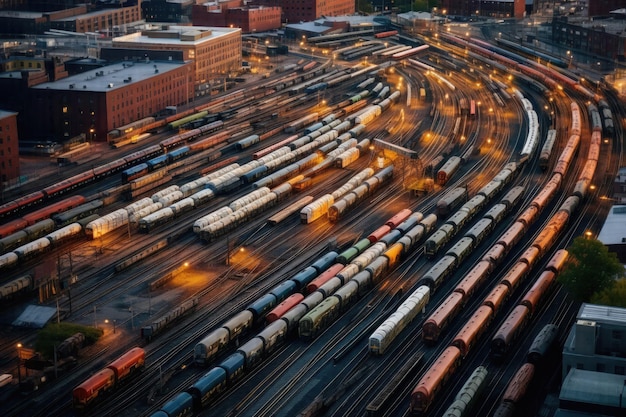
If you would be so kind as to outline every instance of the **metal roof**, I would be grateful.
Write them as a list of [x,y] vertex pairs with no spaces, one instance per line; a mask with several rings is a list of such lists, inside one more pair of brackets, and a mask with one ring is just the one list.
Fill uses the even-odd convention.
[[598,240],[607,245],[621,244],[626,243],[623,239],[626,239],[626,205],[614,205],[611,209],[606,219],[598,236]]
[[624,404],[626,399],[622,400],[626,393],[626,376],[583,370],[572,368],[569,372],[563,383],[559,397],[559,401],[566,401],[590,404],[619,408],[624,408]]
[[626,308],[613,307],[611,306],[598,305],[583,303],[579,310],[577,318],[579,319],[591,321],[598,323],[613,324],[626,324]]

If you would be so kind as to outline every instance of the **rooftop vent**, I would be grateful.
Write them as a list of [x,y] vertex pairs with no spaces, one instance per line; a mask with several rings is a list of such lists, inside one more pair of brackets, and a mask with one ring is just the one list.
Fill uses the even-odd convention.
[[108,86],[108,88],[112,88],[113,87],[113,83],[109,83]]

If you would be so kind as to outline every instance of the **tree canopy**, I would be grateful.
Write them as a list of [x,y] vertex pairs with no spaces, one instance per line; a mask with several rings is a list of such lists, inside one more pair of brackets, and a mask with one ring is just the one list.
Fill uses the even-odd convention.
[[621,279],[615,281],[614,285],[608,288],[594,294],[591,299],[591,302],[595,304],[619,307],[626,307],[626,279]]
[[604,291],[613,287],[617,278],[624,277],[624,269],[617,258],[616,254],[609,251],[600,241],[583,237],[577,237],[568,249],[569,256],[563,268],[558,277],[559,281],[577,301],[588,302],[595,293]]

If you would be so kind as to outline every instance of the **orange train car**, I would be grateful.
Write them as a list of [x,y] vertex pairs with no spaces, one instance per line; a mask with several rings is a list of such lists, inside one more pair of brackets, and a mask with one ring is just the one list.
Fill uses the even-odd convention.
[[411,411],[417,413],[425,413],[428,409],[439,391],[445,384],[448,379],[453,375],[461,360],[461,351],[455,346],[447,347],[422,377],[412,392],[410,401],[411,405]]
[[448,324],[459,312],[463,305],[464,298],[462,293],[457,292],[453,292],[443,302],[428,318],[424,323],[422,327],[422,333],[424,341],[434,343],[438,341],[442,331],[446,328]]

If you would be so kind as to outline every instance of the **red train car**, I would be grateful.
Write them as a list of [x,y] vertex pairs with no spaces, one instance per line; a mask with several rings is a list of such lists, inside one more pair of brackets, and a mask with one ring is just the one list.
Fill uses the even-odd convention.
[[456,346],[450,346],[437,358],[435,362],[422,377],[412,392],[411,397],[411,411],[418,413],[425,413],[428,409],[438,392],[445,384],[448,379],[453,375],[461,360],[461,352]]
[[141,348],[135,347],[130,350],[108,365],[108,366],[89,378],[73,390],[73,403],[75,408],[81,409],[87,407],[101,396],[110,390],[115,388],[121,381],[136,371],[142,369],[145,362],[145,351]]
[[269,324],[279,319],[288,311],[303,301],[305,297],[299,293],[295,293],[288,297],[266,315],[266,322]]
[[437,342],[442,331],[446,328],[448,323],[458,314],[464,303],[464,295],[458,292],[453,292],[443,302],[429,317],[424,323],[422,329],[422,334],[424,341],[433,343]]
[[73,404],[75,408],[84,408],[88,406],[100,396],[104,394],[115,386],[115,372],[111,369],[105,368],[89,378],[73,390]]
[[345,266],[343,264],[337,263],[330,267],[307,285],[306,289],[308,293],[312,293],[332,278],[336,276]]
[[398,31],[396,30],[392,30],[390,31],[380,32],[375,34],[374,36],[379,39],[388,37],[393,36],[398,34]]
[[18,198],[2,205],[0,205],[0,218],[16,213],[27,207],[40,203],[44,200],[45,196],[42,191],[37,191]]
[[479,307],[465,325],[459,332],[453,340],[452,345],[457,347],[461,352],[462,356],[465,357],[473,346],[479,339],[482,334],[487,328],[493,317],[493,310],[488,306],[484,305]]
[[511,403],[518,404],[523,399],[534,376],[535,366],[530,363],[523,364],[509,383],[503,395],[502,401],[506,403]]
[[27,221],[21,218],[9,222],[5,224],[0,226],[0,238],[6,237],[18,231],[23,229],[29,225]]
[[367,239],[373,244],[377,242],[379,240],[385,235],[391,231],[391,227],[389,225],[385,224],[377,229],[368,236]]
[[78,206],[86,202],[85,197],[79,195],[70,197],[56,203],[50,204],[43,208],[23,216],[22,218],[26,221],[28,225],[32,225],[37,222],[48,218],[53,215],[70,209]]
[[391,218],[386,222],[385,221],[385,225],[388,225],[391,229],[395,228],[401,223],[407,219],[412,213],[413,212],[409,209],[403,209],[398,213]]
[[530,314],[530,310],[524,305],[517,305],[497,331],[491,342],[491,353],[494,358],[499,359],[503,358],[508,351],[512,343],[520,332],[524,329]]
[[43,193],[45,194],[47,198],[52,198],[59,195],[63,194],[73,189],[81,186],[91,182],[95,180],[95,176],[93,170],[91,170],[81,173],[52,185],[43,189]]

